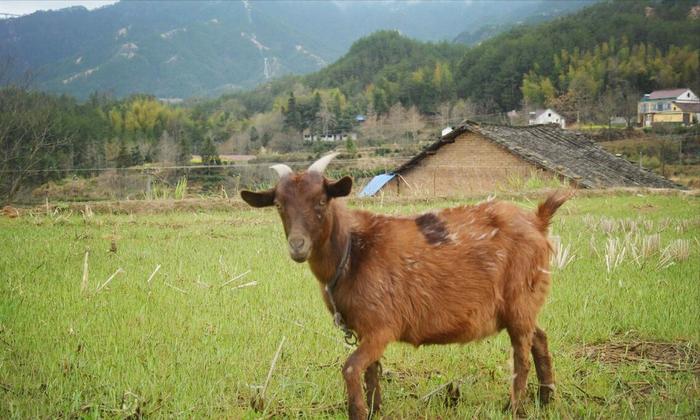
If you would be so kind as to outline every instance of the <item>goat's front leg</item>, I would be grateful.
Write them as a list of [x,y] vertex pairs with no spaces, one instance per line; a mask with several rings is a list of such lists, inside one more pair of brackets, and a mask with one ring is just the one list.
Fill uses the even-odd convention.
[[380,361],[373,362],[375,363],[370,364],[365,373],[366,397],[367,404],[369,408],[370,414],[378,412],[381,407],[381,392],[380,388],[381,368]]
[[348,410],[350,419],[357,420],[362,419],[366,419],[368,415],[368,408],[363,395],[361,382],[362,374],[369,367],[380,359],[386,347],[390,341],[387,334],[377,334],[371,336],[363,337],[358,347],[347,360],[342,371],[346,384],[348,396]]

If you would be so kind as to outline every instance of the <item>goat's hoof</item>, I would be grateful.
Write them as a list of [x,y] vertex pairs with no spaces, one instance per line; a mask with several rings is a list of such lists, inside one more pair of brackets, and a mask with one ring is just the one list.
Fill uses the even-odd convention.
[[369,415],[367,408],[363,407],[359,407],[354,405],[350,405],[348,410],[349,418],[351,420],[367,420]]
[[550,403],[554,393],[554,385],[540,385],[539,388],[539,399],[540,405],[544,406]]
[[370,405],[369,406],[369,414],[368,418],[373,418],[371,417],[381,411],[381,403],[375,403]]
[[445,403],[446,407],[452,408],[456,407],[459,401],[461,394],[460,395],[459,385],[454,383],[449,383],[446,388]]
[[368,393],[366,401],[367,401],[367,405],[369,409],[370,417],[381,410],[382,401],[381,394],[377,391],[372,393]]
[[367,419],[371,419],[379,414],[381,406],[376,406],[374,407],[372,407],[369,411],[369,415],[368,413]]
[[513,410],[514,405],[513,401],[509,399],[506,403],[503,408],[503,413],[512,412],[514,418],[526,418],[527,414],[524,408],[522,403],[520,403],[516,404],[516,408],[517,409]]

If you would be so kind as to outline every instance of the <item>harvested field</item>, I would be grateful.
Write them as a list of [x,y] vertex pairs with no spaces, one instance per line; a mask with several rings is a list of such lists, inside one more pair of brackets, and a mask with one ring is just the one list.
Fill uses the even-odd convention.
[[[234,201],[206,208],[193,203],[152,208],[150,203],[134,202],[116,212],[94,204],[19,209],[19,217],[0,218],[0,418],[54,417],[307,418],[345,418],[345,392],[339,368],[350,352],[323,305],[316,282],[306,266],[291,262],[285,250],[282,227],[274,210],[251,210]],[[535,402],[536,380],[531,370],[527,414],[534,418],[698,418],[699,412],[698,350],[700,345],[700,197],[694,194],[635,192],[594,194],[585,192],[568,202],[555,217],[552,233],[564,255],[552,266],[553,290],[540,318],[540,325],[547,331],[557,377],[557,393],[551,407],[544,409]],[[383,360],[384,407],[381,418],[510,418],[501,410],[507,399],[512,364],[506,333],[464,346],[390,346]],[[405,215],[477,200],[356,200],[350,205],[387,213]],[[533,209],[541,195],[514,197],[522,207]]]

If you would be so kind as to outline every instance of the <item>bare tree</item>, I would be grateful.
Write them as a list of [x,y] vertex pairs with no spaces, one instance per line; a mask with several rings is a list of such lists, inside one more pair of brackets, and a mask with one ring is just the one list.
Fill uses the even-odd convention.
[[467,99],[466,100],[460,99],[454,105],[451,110],[450,119],[455,122],[458,123],[464,120],[472,117],[477,114],[476,106],[471,100]]
[[53,152],[58,148],[68,143],[71,138],[71,134],[62,132],[58,129],[59,119],[55,118],[51,104],[42,95],[28,92],[16,87],[8,87],[0,90],[0,150],[0,174],[0,196],[7,201],[12,201],[20,189],[29,178],[36,176],[37,170],[41,169],[41,164],[48,154]]

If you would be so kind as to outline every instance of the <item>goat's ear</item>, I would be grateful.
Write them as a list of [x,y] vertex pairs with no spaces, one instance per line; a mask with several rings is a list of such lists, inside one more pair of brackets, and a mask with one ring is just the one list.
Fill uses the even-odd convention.
[[351,177],[346,176],[337,181],[326,181],[326,187],[325,185],[326,192],[329,197],[343,197],[349,195],[351,191],[353,182]]
[[253,207],[265,207],[274,205],[275,189],[273,188],[268,190],[257,192],[246,190],[241,190],[241,196],[244,201]]

